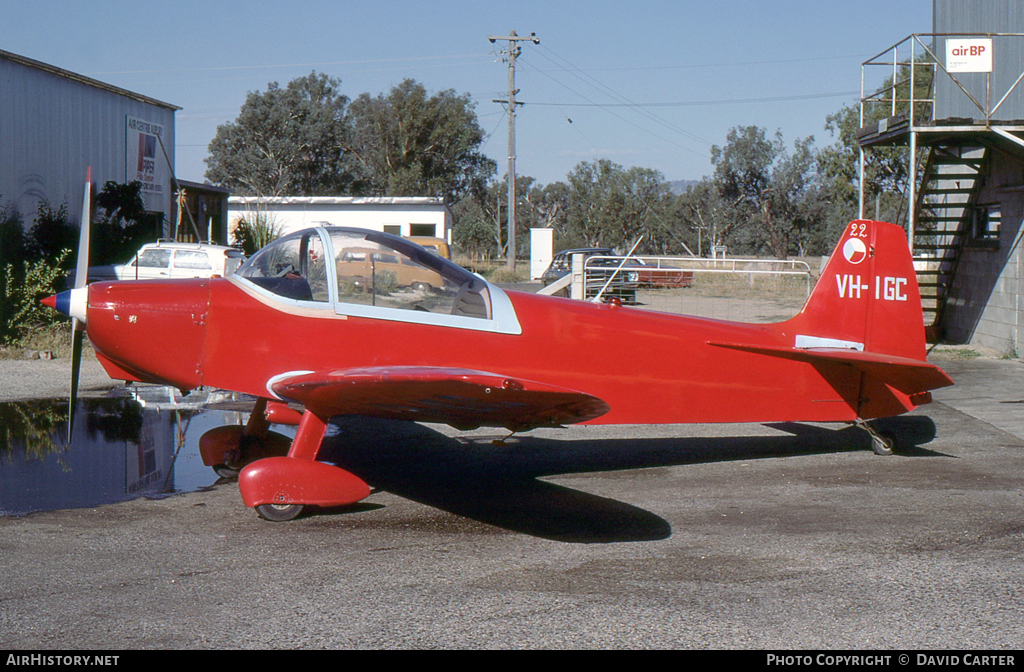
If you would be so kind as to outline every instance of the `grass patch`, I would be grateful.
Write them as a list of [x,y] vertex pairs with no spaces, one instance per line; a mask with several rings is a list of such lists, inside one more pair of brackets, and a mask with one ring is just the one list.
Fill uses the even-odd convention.
[[71,354],[71,331],[69,323],[63,322],[37,328],[27,333],[14,344],[4,347],[0,347],[0,360],[23,359],[26,351],[49,351],[53,358],[69,358]]
[[941,358],[953,360],[969,360],[981,357],[984,355],[973,348],[960,346],[940,346],[933,347],[929,354]]
[[692,286],[686,290],[701,296],[744,298],[777,298],[781,296],[792,296],[806,301],[808,295],[808,281],[806,276],[786,276],[745,274],[741,272],[731,273],[711,273],[695,271]]

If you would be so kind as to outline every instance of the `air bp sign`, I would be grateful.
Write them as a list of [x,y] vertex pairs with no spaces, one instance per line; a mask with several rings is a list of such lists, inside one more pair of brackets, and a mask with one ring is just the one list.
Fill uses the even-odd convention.
[[141,183],[141,195],[148,211],[165,211],[168,195],[167,163],[161,149],[160,142],[164,133],[164,125],[128,116],[126,120],[126,182],[137,181]]
[[988,38],[947,38],[946,43],[946,72],[992,72],[992,40]]

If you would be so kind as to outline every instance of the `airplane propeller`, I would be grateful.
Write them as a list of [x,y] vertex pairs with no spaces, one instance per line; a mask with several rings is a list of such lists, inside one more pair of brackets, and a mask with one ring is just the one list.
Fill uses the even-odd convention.
[[[89,262],[91,175],[91,167],[88,167],[84,193],[80,233],[77,257],[74,289],[80,289],[86,286]],[[71,383],[68,424],[68,443],[70,444],[72,436],[80,373],[85,332],[85,324],[76,317],[72,317]]]

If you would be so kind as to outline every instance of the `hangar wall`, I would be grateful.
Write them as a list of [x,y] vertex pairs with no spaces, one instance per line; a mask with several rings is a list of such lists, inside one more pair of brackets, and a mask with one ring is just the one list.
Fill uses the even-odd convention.
[[[172,204],[170,177],[174,166],[174,114],[180,108],[53,66],[0,50],[0,203],[12,202],[21,213],[25,227],[30,227],[36,216],[39,202],[46,200],[54,209],[67,202],[69,222],[78,225],[87,166],[91,168],[95,192],[107,181],[123,183],[143,178],[146,209],[169,216]],[[159,134],[166,157],[155,137]]]
[[974,210],[976,219],[990,213],[998,215],[998,235],[980,239],[976,236],[966,244],[952,289],[945,323],[947,338],[952,342],[967,343],[993,349],[1008,355],[1024,356],[1020,341],[1022,322],[1022,291],[1024,287],[1024,249],[1020,243],[1024,232],[1024,186],[1020,177],[1024,174],[1024,158],[1005,152],[995,152]]
[[1024,88],[1020,79],[1024,74],[1024,5],[1018,0],[933,0],[933,31],[936,35],[935,54],[946,55],[946,35],[987,34],[992,40],[992,72],[956,72],[956,78],[991,115],[991,125],[999,125],[1017,137],[1016,141],[983,132],[986,113],[978,108],[949,76],[936,77],[934,118],[939,125],[962,124],[961,146],[968,151],[976,147],[986,154],[978,191],[971,199],[966,223],[967,235],[951,287],[944,325],[947,340],[990,348],[1009,355],[1024,356],[1024,347],[1020,342],[1022,323],[1022,284],[1024,273],[1024,251],[1020,242],[1024,233],[1024,124]]
[[1014,84],[1020,72],[1019,66],[1024,60],[1024,40],[999,33],[1019,33],[1024,27],[1024,4],[1017,0],[933,0],[933,13],[934,53],[941,58],[946,54],[946,34],[988,34],[992,40],[992,72],[957,72],[956,76],[959,86],[950,77],[940,76],[935,78],[935,102],[934,119],[983,119],[984,115],[960,87],[961,85],[983,106],[988,98],[989,107],[994,108],[1003,94],[1009,92],[1006,98],[995,112],[993,119],[1012,120],[1024,118],[1024,89]]

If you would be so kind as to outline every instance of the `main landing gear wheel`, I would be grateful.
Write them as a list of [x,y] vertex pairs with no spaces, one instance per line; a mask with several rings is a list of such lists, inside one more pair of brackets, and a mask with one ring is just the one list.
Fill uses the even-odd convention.
[[241,469],[231,467],[226,464],[222,463],[212,467],[215,472],[219,477],[230,480],[237,479]]
[[304,505],[298,504],[263,504],[255,507],[255,511],[259,517],[272,522],[282,522],[292,520],[300,515],[304,509]]

